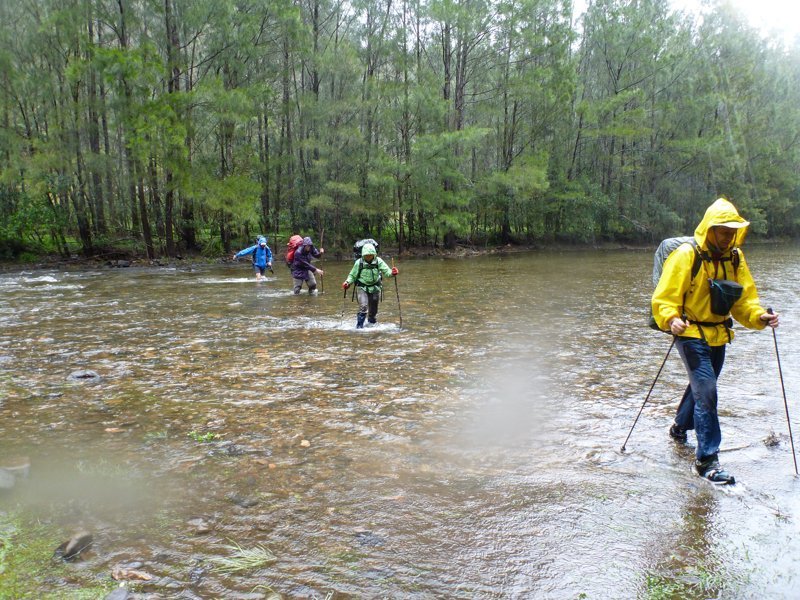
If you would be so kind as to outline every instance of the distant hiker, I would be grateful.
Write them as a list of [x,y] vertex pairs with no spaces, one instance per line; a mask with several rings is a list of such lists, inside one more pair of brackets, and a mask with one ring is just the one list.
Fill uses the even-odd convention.
[[[697,439],[695,469],[701,477],[718,484],[734,484],[736,479],[719,465],[718,458],[721,436],[717,407],[718,398],[717,383],[725,359],[725,345],[734,339],[731,316],[749,329],[778,328],[778,314],[770,314],[761,306],[753,279],[740,247],[745,239],[749,225],[728,200],[720,198],[709,207],[694,233],[695,246],[689,243],[682,244],[667,257],[659,282],[652,296],[652,312],[658,327],[676,336],[675,342],[689,376],[689,383],[681,400],[669,434],[675,441],[686,442],[688,430],[694,429]],[[697,255],[702,261],[698,272],[693,277],[693,266]]]
[[260,281],[266,270],[271,269],[273,256],[271,250],[267,244],[267,238],[264,236],[258,236],[256,244],[240,251],[233,256],[234,260],[252,253],[253,257],[253,267],[256,273],[256,280]]
[[300,294],[303,283],[305,282],[308,288],[309,294],[315,294],[317,286],[315,275],[324,276],[323,270],[316,268],[312,263],[312,258],[319,258],[324,252],[324,248],[316,249],[310,237],[304,237],[301,246],[294,252],[291,268],[294,286],[293,288],[294,294]]
[[361,258],[356,260],[347,278],[341,286],[346,290],[353,284],[356,286],[359,309],[356,328],[363,328],[365,319],[371,324],[375,324],[377,320],[378,305],[381,298],[382,288],[382,276],[391,277],[398,275],[399,271],[396,267],[389,267],[384,260],[377,256],[376,248],[371,243],[365,243],[361,249]]

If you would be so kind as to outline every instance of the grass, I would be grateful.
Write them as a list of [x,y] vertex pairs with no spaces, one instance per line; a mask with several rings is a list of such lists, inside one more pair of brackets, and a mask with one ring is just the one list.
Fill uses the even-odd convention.
[[195,441],[201,443],[205,443],[213,441],[222,437],[218,434],[213,432],[209,432],[202,434],[198,432],[193,430],[187,434]]
[[[48,528],[38,522],[28,519],[20,513],[0,512],[0,599],[22,598],[82,600],[103,599],[118,584],[109,578],[107,583],[99,583],[91,574],[78,571],[62,561],[53,559],[54,549],[67,537],[65,532]],[[61,583],[52,584],[53,580]]]
[[270,551],[261,546],[257,545],[250,549],[243,548],[237,544],[225,546],[232,551],[232,555],[225,557],[218,557],[211,559],[215,566],[215,570],[221,573],[227,574],[231,574],[242,571],[260,568],[277,560],[277,557]]

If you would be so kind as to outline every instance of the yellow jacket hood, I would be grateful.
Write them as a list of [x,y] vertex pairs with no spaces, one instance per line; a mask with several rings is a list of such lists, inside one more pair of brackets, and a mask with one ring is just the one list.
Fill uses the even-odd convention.
[[704,251],[709,251],[707,236],[710,228],[714,226],[723,226],[736,229],[736,234],[731,247],[740,247],[743,243],[749,229],[750,223],[740,216],[737,210],[732,203],[723,198],[719,198],[708,207],[703,218],[693,234],[699,248]]

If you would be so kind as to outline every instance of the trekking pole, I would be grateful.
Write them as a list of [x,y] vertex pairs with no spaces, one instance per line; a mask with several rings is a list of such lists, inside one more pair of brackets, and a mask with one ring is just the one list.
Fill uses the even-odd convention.
[[[397,299],[399,319],[399,328],[402,329],[402,315],[400,301],[399,291],[399,287],[396,276],[393,277],[395,283]],[[392,257],[392,268],[394,268],[394,257]]]
[[[324,295],[324,275],[320,275],[321,288],[320,293]],[[324,249],[323,243],[324,237],[324,226],[321,231],[320,238],[320,247]],[[323,251],[323,255],[320,256],[320,262],[322,262],[324,256],[324,252]]]
[[[786,395],[779,353],[778,349],[776,332],[774,328],[772,328],[774,342],[776,355],[777,363],[783,396],[790,439],[795,471],[796,475],[798,475],[798,468],[793,439]],[[767,312],[769,314],[774,314],[773,309],[768,307]]]
[[342,323],[344,316],[346,305],[347,288],[343,289],[343,302],[341,314],[340,319],[340,327]]
[[627,443],[640,416],[662,371],[664,366],[675,343],[676,336],[672,336],[672,342],[666,354],[651,386],[632,426],[621,448],[621,452],[625,452]]

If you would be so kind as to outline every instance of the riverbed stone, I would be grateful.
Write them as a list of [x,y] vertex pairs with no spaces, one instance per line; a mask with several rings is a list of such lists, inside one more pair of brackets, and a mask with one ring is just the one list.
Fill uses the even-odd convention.
[[68,562],[78,557],[81,553],[89,548],[93,542],[93,535],[87,531],[80,531],[72,536],[71,538],[56,549],[56,555],[61,557]]
[[67,379],[71,381],[97,381],[100,379],[100,375],[96,372],[91,370],[78,370],[73,372],[68,375]]
[[123,587],[119,587],[114,590],[104,597],[104,600],[127,600],[131,598],[131,594],[129,590]]
[[257,505],[260,501],[256,498],[243,496],[239,494],[230,494],[225,497],[232,503],[243,508],[251,508]]
[[191,519],[186,523],[194,529],[194,533],[200,535],[209,533],[212,531],[212,527],[205,519],[201,517]]

